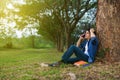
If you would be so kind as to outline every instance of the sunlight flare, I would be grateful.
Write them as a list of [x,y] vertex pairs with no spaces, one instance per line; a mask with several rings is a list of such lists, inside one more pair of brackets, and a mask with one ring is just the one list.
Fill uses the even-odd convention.
[[13,5],[10,3],[8,5],[7,3],[7,8],[10,9],[15,9]]

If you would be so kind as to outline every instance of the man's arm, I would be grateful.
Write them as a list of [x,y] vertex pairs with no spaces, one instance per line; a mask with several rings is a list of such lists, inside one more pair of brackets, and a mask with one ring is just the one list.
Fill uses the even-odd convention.
[[84,38],[80,36],[80,37],[77,42],[76,45],[78,47],[79,47],[81,43]]
[[89,57],[88,61],[89,63],[93,63],[95,59],[96,51],[97,53],[98,44],[98,40],[94,32],[96,31],[92,28],[90,30],[91,38],[89,42],[89,51],[88,49],[89,53]]
[[91,38],[94,37],[95,37],[94,31],[95,32],[94,28],[91,28],[90,30]]

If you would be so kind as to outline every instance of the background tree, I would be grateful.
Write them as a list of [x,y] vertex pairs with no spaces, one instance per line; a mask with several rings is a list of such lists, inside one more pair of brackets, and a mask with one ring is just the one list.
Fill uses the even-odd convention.
[[[51,34],[51,35],[54,39],[55,37],[53,36],[53,32],[49,31],[47,31],[53,29],[53,30],[55,33],[55,28],[56,26],[54,26],[56,24],[58,26],[59,24],[59,29],[57,26],[57,33],[57,34],[54,33],[54,36],[55,35],[57,35],[58,39],[57,37],[56,41],[52,40],[50,41],[56,42],[58,42],[54,44],[58,44],[57,46],[57,48],[59,44],[59,48],[60,46],[59,50],[62,50],[62,47],[60,47],[64,41],[64,39],[67,47],[72,43],[72,33],[73,33],[75,28],[76,28],[78,24],[79,26],[80,21],[85,14],[87,12],[91,9],[95,7],[96,5],[96,1],[90,0],[56,0],[58,1],[51,0],[35,1],[31,1],[27,0],[26,3],[28,4],[21,6],[19,14],[25,17],[24,18],[23,20],[27,21],[29,17],[33,18],[33,17],[40,22],[40,29],[39,29],[41,32],[42,33],[45,31],[44,33],[48,33]],[[47,29],[47,27],[50,26],[45,24],[49,24],[50,22],[52,25],[52,27],[49,29]],[[44,30],[42,30],[40,30],[44,24],[45,27],[46,25],[47,26],[46,28],[44,27]],[[46,20],[42,20],[42,23],[41,21],[41,16],[45,18],[42,18]],[[48,14],[52,15],[51,19],[49,19],[51,17],[47,15]],[[60,37],[60,34],[64,35]],[[46,19],[47,16],[48,16],[48,19]],[[58,35],[58,31],[59,33],[59,38]],[[30,10],[32,7],[32,11]],[[45,15],[46,15],[46,16],[42,16]],[[45,34],[44,36],[46,36]],[[65,39],[64,37],[65,36]]]
[[5,1],[1,1],[0,6],[0,12],[1,10],[0,17],[0,38],[4,38],[4,39],[6,42],[4,47],[11,48],[13,47],[12,39],[15,35],[16,37],[15,32],[15,30],[18,29],[14,27],[16,27],[16,24],[14,20],[15,20],[15,17],[13,12],[16,11],[12,9],[14,8],[11,4],[7,4],[11,2],[11,0],[10,1],[4,0]]
[[39,34],[41,34],[46,40],[51,41],[56,45],[57,50],[62,52],[64,47],[63,42],[64,44],[64,35],[63,37],[64,33],[64,29],[63,31],[64,27],[63,29],[59,23],[59,21],[53,16],[55,15],[48,15],[46,14],[42,16],[40,20]]
[[[10,48],[14,47],[12,45],[15,43],[13,39],[17,38],[18,37],[16,33],[19,31],[19,32],[23,32],[26,34],[24,35],[28,37],[29,34],[30,38],[27,39],[31,39],[28,41],[31,41],[31,44],[34,49],[35,45],[35,36],[37,35],[33,35],[37,32],[34,32],[36,28],[37,25],[34,25],[38,23],[37,22],[33,17],[33,14],[35,14],[35,10],[32,15],[28,14],[30,12],[32,11],[30,10],[29,9],[28,13],[26,11],[24,11],[23,10],[28,9],[30,8],[25,8],[21,9],[21,6],[27,5],[28,7],[31,2],[29,1],[30,3],[28,3],[27,0],[26,1],[26,2],[23,3],[25,4],[20,4],[19,1],[9,0],[10,1],[6,0],[2,0],[4,1],[1,1],[0,6],[0,12],[1,10],[0,17],[0,38],[4,39],[6,41],[4,42],[3,40],[5,47]],[[22,31],[26,29],[26,32]],[[37,10],[38,12],[40,11],[38,10]],[[33,5],[32,6],[34,9]],[[36,6],[38,6],[37,4]],[[40,8],[39,6],[38,8]],[[24,12],[20,12],[22,11]],[[35,4],[34,5],[35,7]]]
[[[87,12],[94,7],[95,7],[96,3],[96,1],[90,0],[59,0],[56,1],[52,0],[26,0],[25,3],[26,4],[20,5],[12,4],[19,9],[19,12],[16,12],[17,15],[19,15],[19,19],[16,19],[17,26],[19,29],[23,29],[28,25],[32,23],[30,22],[37,22],[41,23],[39,25],[40,27],[38,28],[42,28],[41,26],[45,24],[47,27],[46,23],[50,23],[50,25],[53,25],[53,22],[55,25],[55,27],[52,26],[50,29],[44,28],[45,33],[46,33],[50,32],[52,33],[48,33],[54,38],[56,38],[53,36],[53,32],[51,32],[52,31],[57,31],[57,34],[54,33],[54,35],[57,35],[56,43],[57,47],[59,46],[59,50],[63,50],[63,48],[61,47],[64,42],[65,39],[66,43],[67,47],[71,44],[72,33],[73,33],[75,29],[80,23],[80,21],[85,14]],[[46,14],[51,14],[52,17],[51,17]],[[44,20],[41,19],[41,16],[45,18],[43,18]],[[52,19],[45,19],[47,17]],[[55,42],[53,38],[53,40],[50,40],[54,42]],[[52,21],[47,21],[49,20],[54,20]],[[47,16],[43,16],[43,14],[45,15]],[[51,31],[47,31],[50,30],[52,30]],[[41,33],[43,33],[42,30]],[[58,36],[59,34],[59,38]],[[33,39],[32,37],[31,39]]]
[[98,0],[98,7],[97,20],[96,24],[97,28],[97,33],[99,37],[100,43],[99,49],[101,52],[101,50],[105,52],[106,54],[106,59],[110,61],[120,61],[120,41],[119,43],[120,35],[120,9],[119,11],[120,7],[120,0]]
[[45,0],[46,5],[47,4],[49,10],[50,7],[53,11],[53,14],[57,17],[61,24],[64,29],[65,27],[65,34],[66,40],[65,38],[66,42],[64,43],[66,43],[66,47],[69,47],[71,43],[71,35],[74,30],[76,27],[79,21],[84,15],[87,11],[94,7],[95,7],[96,3],[96,2],[89,0],[56,0],[58,1],[50,0]]

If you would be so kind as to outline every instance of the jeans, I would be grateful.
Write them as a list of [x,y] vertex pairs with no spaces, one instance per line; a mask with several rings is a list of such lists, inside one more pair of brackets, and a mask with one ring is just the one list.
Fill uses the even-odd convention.
[[[62,59],[64,63],[72,63],[72,64],[77,61],[81,60],[86,61],[88,61],[88,56],[85,54],[84,53],[80,48],[75,46],[76,45],[71,45],[65,53],[63,54]],[[71,58],[71,57],[74,53],[76,57],[75,58]]]

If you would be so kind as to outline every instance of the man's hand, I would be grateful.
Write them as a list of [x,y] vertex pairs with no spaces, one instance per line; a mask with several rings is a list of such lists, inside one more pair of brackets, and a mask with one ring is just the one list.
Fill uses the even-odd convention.
[[79,47],[82,40],[84,39],[83,34],[81,35],[80,36],[76,44],[77,47]]
[[91,28],[90,31],[90,33],[94,33],[95,32],[94,28]]
[[94,31],[95,32],[94,28],[91,28],[90,31],[91,37],[95,37]]

